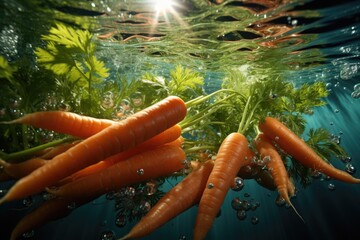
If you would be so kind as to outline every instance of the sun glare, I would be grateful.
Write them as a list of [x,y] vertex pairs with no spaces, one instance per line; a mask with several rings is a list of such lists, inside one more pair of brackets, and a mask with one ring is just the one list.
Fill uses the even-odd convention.
[[174,20],[179,24],[186,27],[187,25],[182,19],[178,10],[184,8],[180,5],[178,0],[151,0],[154,5],[155,18],[156,20],[152,27],[151,32],[154,32],[156,28],[157,24],[162,23],[169,25],[171,24],[172,20]]
[[174,4],[175,4],[173,0],[155,0],[155,9],[158,14],[161,13],[172,12]]

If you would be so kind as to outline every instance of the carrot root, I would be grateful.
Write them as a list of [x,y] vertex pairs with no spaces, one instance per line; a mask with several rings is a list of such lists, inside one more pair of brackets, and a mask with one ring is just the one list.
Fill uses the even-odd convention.
[[333,178],[344,182],[353,183],[360,183],[360,179],[356,178],[344,171],[338,169],[324,161],[315,151],[286,126],[278,120],[274,118],[270,117],[266,117],[264,121],[259,124],[259,128],[266,136],[266,137],[275,142],[284,150],[296,160],[305,166],[319,171]]

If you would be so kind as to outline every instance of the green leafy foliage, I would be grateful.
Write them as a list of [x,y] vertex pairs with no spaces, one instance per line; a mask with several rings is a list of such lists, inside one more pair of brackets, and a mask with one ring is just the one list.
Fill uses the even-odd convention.
[[1,56],[0,57],[0,78],[4,78],[10,80],[11,82],[14,72],[18,71],[17,70],[17,68],[13,66],[9,65],[9,64],[5,57]]
[[83,93],[81,100],[83,104],[82,109],[90,108],[90,110],[96,101],[92,101],[92,93],[93,85],[102,83],[109,74],[105,64],[95,56],[95,45],[92,39],[92,34],[86,30],[75,29],[69,26],[65,26],[64,24],[56,24],[56,26],[51,28],[48,34],[41,37],[47,43],[45,48],[37,48],[35,52],[38,62],[46,69],[51,71],[58,76],[63,76],[67,81],[74,82],[77,87],[87,88],[86,97]]
[[306,143],[314,149],[317,153],[320,156],[326,161],[330,162],[331,157],[342,158],[344,158],[348,156],[345,150],[341,147],[337,141],[336,137],[334,136],[329,132],[326,129],[320,128],[316,129],[310,129],[308,135],[309,137]]
[[149,96],[151,102],[160,99],[154,99],[155,96],[150,96],[155,94],[162,98],[169,95],[175,95],[180,97],[186,101],[194,98],[199,95],[203,94],[203,84],[204,80],[200,73],[194,71],[188,68],[185,68],[181,66],[176,66],[174,70],[170,71],[170,78],[165,78],[161,76],[156,76],[152,74],[148,73],[143,76],[142,79],[143,86],[142,87],[143,91],[148,92],[152,92]]

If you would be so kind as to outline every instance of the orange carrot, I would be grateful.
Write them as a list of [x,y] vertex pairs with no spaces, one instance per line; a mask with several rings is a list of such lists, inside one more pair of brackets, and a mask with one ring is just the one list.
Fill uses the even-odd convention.
[[82,198],[75,201],[72,199],[55,198],[46,201],[39,206],[39,207],[35,209],[31,212],[26,215],[20,220],[12,231],[10,240],[15,240],[24,233],[39,227],[51,221],[59,219],[68,216],[73,210],[73,204],[76,208],[94,199],[92,198]]
[[71,143],[67,143],[63,144],[53,147],[44,150],[48,150],[45,153],[40,156],[39,157],[43,159],[47,159],[47,160],[51,159],[60,154],[66,151],[81,141],[75,141]]
[[9,163],[4,161],[0,159],[0,166],[2,166],[4,171],[10,176],[15,179],[18,179],[28,175],[29,174],[40,167],[46,164],[48,161],[44,159],[40,158],[33,158],[20,163]]
[[150,210],[131,230],[128,234],[120,239],[122,240],[126,239],[141,238],[151,233],[184,211],[198,203],[206,186],[207,180],[214,164],[212,160],[209,160],[194,170],[179,183],[162,197]]
[[265,135],[261,133],[257,137],[255,141],[256,148],[259,152],[261,158],[269,157],[268,161],[266,161],[266,165],[269,171],[273,178],[278,191],[280,196],[290,205],[298,216],[304,221],[291,202],[290,199],[288,190],[292,188],[289,185],[289,177],[282,159],[277,150],[266,137]]
[[89,195],[95,195],[99,196],[107,192],[147,180],[164,176],[166,176],[180,170],[184,167],[183,162],[186,157],[184,151],[179,147],[168,145],[163,145],[136,155],[126,160],[117,163],[101,171],[64,185],[54,190],[50,189],[47,191],[60,197],[69,197],[74,198],[85,197]]
[[156,135],[181,121],[185,116],[187,111],[186,106],[182,99],[174,96],[170,96],[159,102],[119,122],[108,127],[96,134],[84,140],[80,143],[54,158],[42,167],[37,169],[29,175],[19,180],[7,193],[0,201],[0,203],[7,201],[18,199],[40,192],[46,187],[54,185],[60,180],[86,167],[96,163],[110,156],[134,147]]
[[223,141],[218,151],[212,172],[210,174],[207,184],[200,201],[194,231],[193,239],[195,240],[204,239],[210,229],[215,218],[218,213],[228,191],[232,184],[233,180],[241,166],[248,164],[246,156],[248,145],[247,139],[241,133],[230,133]]
[[259,126],[260,130],[270,139],[274,141],[277,144],[290,155],[295,159],[305,166],[321,172],[335,179],[346,182],[351,183],[360,183],[360,179],[355,178],[346,172],[338,169],[324,161],[316,152],[294,133],[278,120],[274,118],[270,117],[266,117],[264,122],[260,123]]
[[292,178],[289,177],[288,179],[287,188],[290,198],[291,197],[295,196],[295,191],[296,189],[293,181]]
[[99,171],[108,167],[120,161],[128,159],[130,157],[154,147],[174,141],[172,144],[176,145],[181,146],[180,138],[181,136],[181,127],[177,124],[144,142],[135,147],[123,152],[116,154],[105,159],[104,160],[83,169],[71,175],[65,182],[72,181]]
[[81,138],[86,138],[95,134],[109,126],[110,126],[116,122],[111,120],[105,119],[99,119],[80,115],[75,113],[63,111],[46,111],[42,112],[38,112],[27,114],[17,119],[1,123],[6,124],[16,124],[14,123],[24,124],[57,132],[70,135]]

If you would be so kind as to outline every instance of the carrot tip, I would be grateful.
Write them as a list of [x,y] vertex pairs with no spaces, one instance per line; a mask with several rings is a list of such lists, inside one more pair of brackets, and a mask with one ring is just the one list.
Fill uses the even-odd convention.
[[119,239],[117,240],[123,240],[130,239],[129,235],[128,237],[129,234],[126,235]]
[[5,167],[6,167],[10,164],[5,161],[1,159],[0,160],[0,166]]
[[10,120],[12,121],[0,121],[0,124],[9,124],[7,125],[12,124],[17,122],[14,120]]
[[0,205],[7,201],[6,195],[0,199]]
[[289,201],[288,203],[291,207],[301,220],[305,223],[305,221],[302,217],[298,212],[291,202]]

